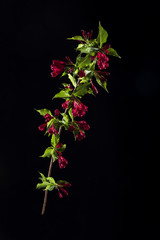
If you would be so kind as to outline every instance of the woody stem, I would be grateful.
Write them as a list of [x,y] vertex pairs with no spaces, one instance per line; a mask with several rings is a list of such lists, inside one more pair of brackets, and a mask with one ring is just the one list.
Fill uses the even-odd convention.
[[[41,213],[41,215],[44,215],[46,207],[48,194],[48,190],[46,190],[45,193],[44,198],[43,205]],[[52,155],[50,162],[48,173],[48,177],[52,176],[51,175],[52,166],[54,161],[53,157]],[[63,127],[59,127],[58,134],[59,136],[61,134],[62,128]],[[73,91],[74,92],[78,85],[80,81],[80,79],[78,79],[77,83]],[[66,108],[64,113],[66,113],[68,109]]]

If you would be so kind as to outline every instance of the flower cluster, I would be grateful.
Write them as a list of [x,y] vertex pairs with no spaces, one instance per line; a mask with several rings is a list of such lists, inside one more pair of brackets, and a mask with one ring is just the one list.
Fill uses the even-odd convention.
[[[67,77],[67,82],[63,82],[63,87],[59,92],[54,95],[53,99],[57,98],[64,100],[61,104],[63,110],[55,109],[53,114],[49,109],[44,109],[36,110],[45,118],[45,123],[44,123],[38,127],[41,132],[45,130],[51,138],[51,145],[45,151],[42,157],[50,157],[51,161],[47,179],[42,173],[42,183],[37,185],[38,188],[42,188],[47,192],[57,188],[60,199],[64,195],[68,195],[68,192],[63,188],[72,186],[71,184],[65,181],[59,180],[55,182],[54,178],[50,177],[52,164],[57,160],[60,169],[66,168],[68,161],[63,157],[62,152],[66,149],[66,144],[62,144],[60,140],[60,136],[62,129],[63,129],[73,134],[75,140],[81,141],[86,138],[86,133],[84,132],[90,130],[90,126],[83,118],[88,111],[88,106],[81,102],[84,95],[92,95],[96,96],[99,92],[96,84],[101,87],[108,93],[107,84],[107,76],[110,74],[107,69],[109,68],[109,56],[119,57],[118,53],[107,43],[108,33],[99,22],[99,30],[97,38],[93,39],[92,38],[93,31],[91,30],[88,32],[81,30],[82,35],[73,37],[67,39],[79,41],[76,50],[79,53],[75,61],[75,63],[71,61],[70,57],[66,57],[66,62],[59,60],[53,60],[51,66],[51,74],[52,78],[56,78],[59,74],[61,77]],[[45,206],[44,204],[42,213],[44,212]]]

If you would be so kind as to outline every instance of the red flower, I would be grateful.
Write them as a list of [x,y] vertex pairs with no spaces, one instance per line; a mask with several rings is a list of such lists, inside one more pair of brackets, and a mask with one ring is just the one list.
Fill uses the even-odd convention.
[[82,121],[78,121],[76,122],[82,130],[89,130],[90,128],[89,124],[85,123],[87,122],[83,120]]
[[51,76],[54,77],[55,77],[64,71],[66,64],[65,62],[57,60],[53,60],[52,64],[51,65],[51,71],[52,69]]
[[75,130],[75,126],[73,125],[71,125],[68,130],[72,132]]
[[79,73],[79,77],[81,78],[85,76],[85,72],[82,70],[80,70]]
[[68,100],[63,103],[62,104],[63,109],[69,108],[68,107],[70,100]]
[[56,134],[54,135],[58,134],[58,132],[56,128],[55,129],[53,123],[52,126],[48,129],[48,133],[52,134]]
[[88,112],[88,107],[83,104],[84,103],[79,102],[79,103],[74,100],[73,99],[72,114],[74,117],[78,116],[79,117],[83,117],[86,113],[87,110]]
[[85,40],[90,39],[91,39],[93,32],[93,30],[90,30],[90,31],[86,33],[86,31],[85,30],[81,30],[81,32]]
[[63,146],[63,144],[59,142],[56,146],[56,148],[62,148]]
[[46,123],[41,125],[37,128],[41,131],[43,131],[47,125]]
[[79,134],[76,135],[76,139],[79,141],[83,140],[86,136],[85,135],[81,130],[80,130]]
[[112,47],[111,46],[110,44],[107,44],[101,49],[104,50],[107,55],[109,53],[108,48]]
[[44,114],[45,122],[49,122],[53,117],[51,115],[47,113],[45,116]]
[[46,123],[43,124],[38,127],[39,130],[42,131],[47,127],[47,122],[49,122],[53,117],[49,114],[48,113],[44,115],[45,121]]
[[98,90],[94,85],[91,79],[91,83],[92,89],[94,94],[98,94]]
[[[64,189],[64,187],[71,187],[71,184],[70,183],[61,183],[58,185],[58,193],[60,198],[63,198],[63,194],[67,196],[68,195],[68,192]],[[64,193],[62,194],[62,193]]]
[[97,64],[100,70],[107,69],[105,68],[109,67],[108,60],[109,62],[109,58],[104,54],[100,52],[98,52],[97,57],[98,59]]
[[68,164],[68,162],[64,157],[60,155],[58,158],[59,167],[61,168],[65,168]]
[[56,114],[54,115],[57,119],[59,117],[60,113],[61,112],[57,109],[55,109],[54,113]]
[[100,82],[105,82],[107,80],[106,77],[107,76],[111,75],[110,74],[109,72],[105,71],[101,71],[97,70],[96,73],[98,74],[98,78],[102,81]]

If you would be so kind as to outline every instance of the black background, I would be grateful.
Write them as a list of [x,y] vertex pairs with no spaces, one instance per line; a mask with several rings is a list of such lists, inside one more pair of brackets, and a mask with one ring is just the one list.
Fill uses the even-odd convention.
[[[160,131],[159,122],[159,107],[160,93],[159,70],[159,55],[158,51],[159,39],[159,19],[158,6],[153,1],[142,4],[138,2],[122,2],[96,1],[58,1],[40,0],[16,1],[4,0],[2,4],[1,35],[1,88],[0,98],[1,126],[0,195],[0,240],[21,239],[92,239],[92,238],[113,240],[126,239],[159,239],[159,198],[159,135]],[[40,216],[43,200],[43,192],[35,189],[39,176],[38,171],[42,172],[47,175],[49,160],[38,158],[49,144],[49,139],[38,131],[38,126],[43,123],[43,119],[35,112],[33,108],[39,108],[61,109],[61,100],[51,100],[62,82],[59,78],[53,79],[50,75],[50,66],[53,59],[65,60],[65,56],[69,56],[74,60],[76,56],[74,49],[77,45],[65,38],[80,34],[81,29],[94,31],[93,38],[97,36],[99,19],[109,35],[108,41],[119,53],[121,59],[110,58],[110,75],[108,79],[108,95],[101,88],[97,97],[90,96],[84,99],[84,103],[90,108],[85,118],[92,128],[87,134],[87,138],[81,142],[75,142],[70,134],[62,134],[62,140],[68,144],[64,156],[69,162],[67,168],[61,171],[55,163],[52,173],[56,179],[65,179],[72,183],[68,198],[59,199],[56,191],[49,194],[45,216]]]

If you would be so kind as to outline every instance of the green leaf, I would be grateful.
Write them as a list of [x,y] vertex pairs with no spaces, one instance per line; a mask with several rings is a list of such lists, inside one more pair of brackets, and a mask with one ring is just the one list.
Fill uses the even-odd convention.
[[46,182],[42,182],[44,183],[38,183],[36,187],[37,189],[44,188],[49,184]]
[[56,134],[57,135],[52,134],[51,140],[51,144],[53,147],[57,147],[55,146],[59,143],[60,137],[60,135]]
[[41,173],[39,171],[39,173],[41,176],[41,178],[38,178],[42,180],[42,182],[46,181],[46,177]]
[[76,87],[76,83],[77,85],[76,80],[71,74],[68,74],[68,78],[69,78],[73,86]]
[[89,53],[90,54],[98,52],[98,48],[93,47],[86,45],[88,44],[83,45],[85,44],[79,44],[77,48],[75,49],[81,52],[82,53],[84,53],[88,54]]
[[52,117],[52,114],[50,110],[46,109],[38,109],[40,110],[34,109],[38,112],[39,112],[40,115],[45,116],[47,113],[51,115]]
[[90,56],[88,55],[84,56],[86,57],[81,57],[81,55],[78,55],[77,60],[76,62],[79,68],[80,69],[81,69],[89,65],[91,61]]
[[[42,158],[48,157],[48,158],[53,155],[53,147],[48,147],[45,151],[43,155],[39,157],[44,157]],[[53,133],[52,137],[54,135]]]
[[67,38],[69,40],[75,40],[84,41],[83,37],[81,36],[73,36],[75,37]]
[[107,85],[107,81],[106,80],[102,81],[97,77],[96,76],[96,80],[99,85],[103,88],[104,88],[104,89],[108,94]]
[[99,24],[99,31],[98,35],[97,40],[100,45],[100,49],[104,43],[106,43],[108,36],[108,34],[106,30],[104,30],[103,26],[102,28],[100,21]]
[[74,118],[72,114],[72,109],[71,107],[68,111],[68,113],[72,121],[74,121]]
[[90,85],[90,81],[88,84],[88,82],[83,84],[78,85],[78,86],[75,91],[74,94],[74,96],[84,96],[88,91]]
[[53,177],[47,177],[47,179],[50,183],[55,184],[56,184],[56,183]]
[[60,114],[63,116],[62,122],[63,121],[64,123],[68,123],[69,121],[69,116],[65,113]]
[[69,98],[71,96],[67,91],[63,90],[62,89],[59,93],[55,94],[55,96],[51,99],[58,98]]
[[55,186],[48,184],[46,188],[43,190],[47,191],[46,190],[52,191],[55,187]]
[[121,58],[118,54],[116,50],[112,48],[110,48],[106,49],[110,52],[106,55],[116,56],[115,57]]

